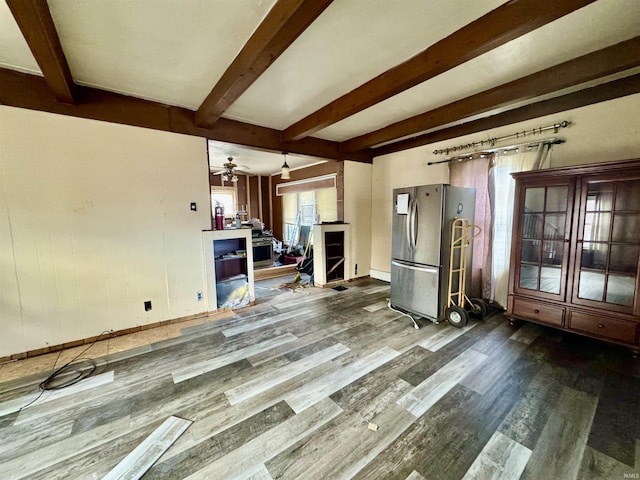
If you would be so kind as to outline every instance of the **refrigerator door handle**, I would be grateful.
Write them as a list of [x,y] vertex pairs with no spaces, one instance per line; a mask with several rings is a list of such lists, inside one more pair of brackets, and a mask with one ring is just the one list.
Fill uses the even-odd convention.
[[417,201],[415,201],[413,210],[412,215],[412,235],[411,240],[414,251],[417,246],[418,224],[418,210],[419,206]]
[[398,260],[392,260],[392,265],[403,268],[431,273],[438,273],[438,268],[431,267],[427,267],[419,266]]
[[406,215],[406,225],[405,223],[406,230],[406,241],[409,246],[409,250],[413,250],[412,237],[412,218],[413,206],[413,202],[409,202],[409,208],[408,215]]
[[416,238],[416,230],[417,208],[417,201],[414,200],[410,206],[409,214],[407,220],[408,224],[407,233],[408,237],[407,240],[411,250],[415,250],[417,245]]

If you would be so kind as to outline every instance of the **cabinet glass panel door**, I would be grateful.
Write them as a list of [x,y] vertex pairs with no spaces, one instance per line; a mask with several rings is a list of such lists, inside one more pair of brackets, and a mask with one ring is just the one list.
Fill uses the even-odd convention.
[[621,311],[631,311],[636,290],[640,249],[640,190],[636,179],[626,181],[586,182],[586,200],[581,215],[581,248],[576,279],[578,284],[576,301],[583,303],[596,302],[600,304],[609,304],[609,308]]
[[567,210],[569,201],[569,187],[565,185],[551,186],[530,187],[525,189],[524,198],[524,208],[522,214],[522,237],[520,249],[519,288],[557,295],[561,294],[563,274],[566,263]]

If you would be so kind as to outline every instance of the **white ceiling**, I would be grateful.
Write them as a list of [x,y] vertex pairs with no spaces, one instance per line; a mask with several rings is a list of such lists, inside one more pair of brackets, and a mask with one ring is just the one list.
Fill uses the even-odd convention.
[[478,57],[331,126],[315,135],[322,138],[341,141],[441,106],[536,72],[543,69],[633,37],[640,33],[640,0],[601,0]]
[[[276,2],[274,0],[48,0],[50,11],[75,83],[196,110]],[[335,0],[289,47],[222,115],[227,118],[281,130],[381,73],[410,58],[460,28],[503,4],[505,0]],[[333,141],[343,141],[593,51],[640,35],[640,0],[599,0],[476,58],[317,132],[314,136]],[[0,1],[0,67],[23,72],[41,73],[6,3]],[[214,164],[222,164],[228,155],[235,157],[236,163],[251,166],[251,173],[266,174],[279,171],[283,156],[210,140],[209,146]],[[293,168],[322,161],[318,158],[289,155],[289,163]]]
[[9,9],[8,5],[4,2],[0,1],[0,67],[11,69],[26,73],[32,73],[41,75],[41,71],[35,60],[14,19]]
[[[210,169],[214,172],[221,170],[220,167],[226,162],[228,157],[232,157],[234,163],[240,167],[249,167],[247,168],[241,168],[244,172],[253,175],[268,175],[276,173],[280,173],[282,164],[284,163],[284,157],[282,153],[253,149],[237,145],[224,142],[209,140],[208,145],[210,164]],[[320,163],[326,162],[328,160],[317,157],[289,153],[286,157],[287,165],[293,170]]]
[[80,84],[192,109],[197,108],[273,5],[276,0],[186,0],[48,0],[50,10],[75,82]]
[[[379,74],[408,59],[444,37],[503,3],[501,0],[460,0],[452,1],[430,0],[339,0],[332,3],[326,10],[297,40],[224,114],[230,118],[279,129],[283,129],[338,97],[350,91]],[[334,139],[321,134],[315,134],[322,138]]]

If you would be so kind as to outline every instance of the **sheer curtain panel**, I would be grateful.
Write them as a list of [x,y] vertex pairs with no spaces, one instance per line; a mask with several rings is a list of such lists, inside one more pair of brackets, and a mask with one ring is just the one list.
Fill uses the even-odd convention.
[[490,293],[487,298],[503,307],[507,306],[507,297],[511,246],[515,183],[510,174],[514,172],[533,170],[548,167],[551,144],[544,143],[535,148],[530,148],[522,151],[518,150],[512,150],[498,151],[494,153],[489,172],[489,191],[492,219],[492,244]]

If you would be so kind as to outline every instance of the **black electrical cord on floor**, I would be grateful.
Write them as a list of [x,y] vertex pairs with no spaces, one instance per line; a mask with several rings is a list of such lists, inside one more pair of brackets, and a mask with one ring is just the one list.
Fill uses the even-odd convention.
[[[58,390],[70,386],[91,375],[96,370],[97,366],[94,360],[90,359],[86,359],[81,362],[73,363],[77,360],[92,347],[96,342],[100,340],[103,335],[115,336],[112,331],[103,331],[81,352],[64,365],[53,372],[43,381],[39,385],[40,392],[36,398],[19,409],[18,413],[34,403],[48,390]],[[59,377],[63,377],[63,375],[71,376],[71,378],[59,380]]]

